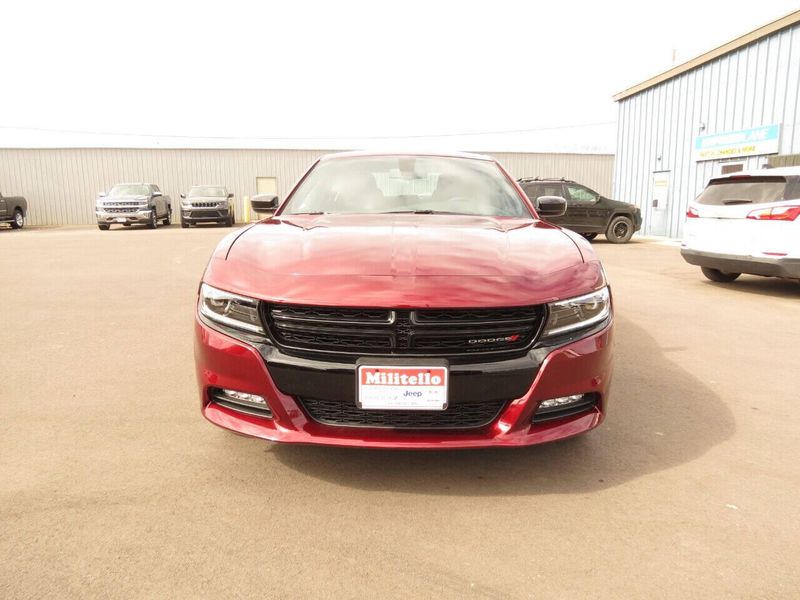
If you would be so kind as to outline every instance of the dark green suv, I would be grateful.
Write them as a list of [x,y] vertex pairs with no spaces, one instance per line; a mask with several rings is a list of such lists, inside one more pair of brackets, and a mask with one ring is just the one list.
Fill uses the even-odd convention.
[[547,218],[550,223],[576,231],[591,241],[602,232],[611,243],[627,243],[635,232],[641,228],[642,221],[640,209],[634,205],[606,198],[587,187],[570,180],[559,179],[522,178],[517,181],[535,206],[538,197],[545,196],[560,196],[567,200],[567,210],[563,216]]

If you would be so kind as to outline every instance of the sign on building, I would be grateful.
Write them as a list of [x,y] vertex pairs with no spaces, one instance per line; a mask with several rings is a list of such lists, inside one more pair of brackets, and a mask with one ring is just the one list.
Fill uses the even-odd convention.
[[699,136],[695,137],[694,152],[694,161],[702,161],[756,155],[774,154],[779,152],[781,125],[775,124],[748,129]]

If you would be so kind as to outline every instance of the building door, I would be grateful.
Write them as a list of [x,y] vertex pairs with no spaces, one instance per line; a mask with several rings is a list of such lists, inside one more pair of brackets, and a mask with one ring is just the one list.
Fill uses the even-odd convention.
[[277,182],[275,177],[256,177],[256,193],[260,195],[261,194],[270,194],[277,195]]
[[648,231],[649,235],[662,236],[666,236],[668,233],[669,193],[670,171],[653,172],[652,199],[650,210],[650,221]]

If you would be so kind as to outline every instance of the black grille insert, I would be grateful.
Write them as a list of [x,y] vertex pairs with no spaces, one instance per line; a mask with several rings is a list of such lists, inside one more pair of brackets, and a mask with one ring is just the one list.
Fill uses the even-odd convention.
[[263,305],[263,317],[275,342],[287,351],[360,355],[378,354],[385,355],[457,355],[477,353],[505,353],[523,351],[532,345],[540,329],[544,312],[542,306],[477,309],[384,309],[321,307],[290,305]]
[[322,424],[338,426],[407,429],[474,429],[488,425],[497,417],[506,404],[505,400],[451,404],[448,408],[441,411],[362,410],[351,401],[324,400],[307,398],[297,399],[311,418]]

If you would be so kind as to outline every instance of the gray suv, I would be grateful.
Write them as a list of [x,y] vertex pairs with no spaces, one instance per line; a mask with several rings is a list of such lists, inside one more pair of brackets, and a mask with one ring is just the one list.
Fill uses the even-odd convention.
[[187,194],[181,194],[181,226],[186,228],[193,224],[202,223],[218,223],[231,227],[235,222],[234,205],[233,201],[234,195],[228,192],[226,186],[206,185],[198,185],[191,188]]
[[171,199],[162,193],[157,185],[149,183],[126,183],[113,186],[108,194],[100,193],[96,202],[96,213],[97,223],[100,230],[108,230],[112,224],[120,224],[124,226],[129,226],[135,224],[144,224],[154,230],[160,220],[166,225],[170,225],[171,217]]

